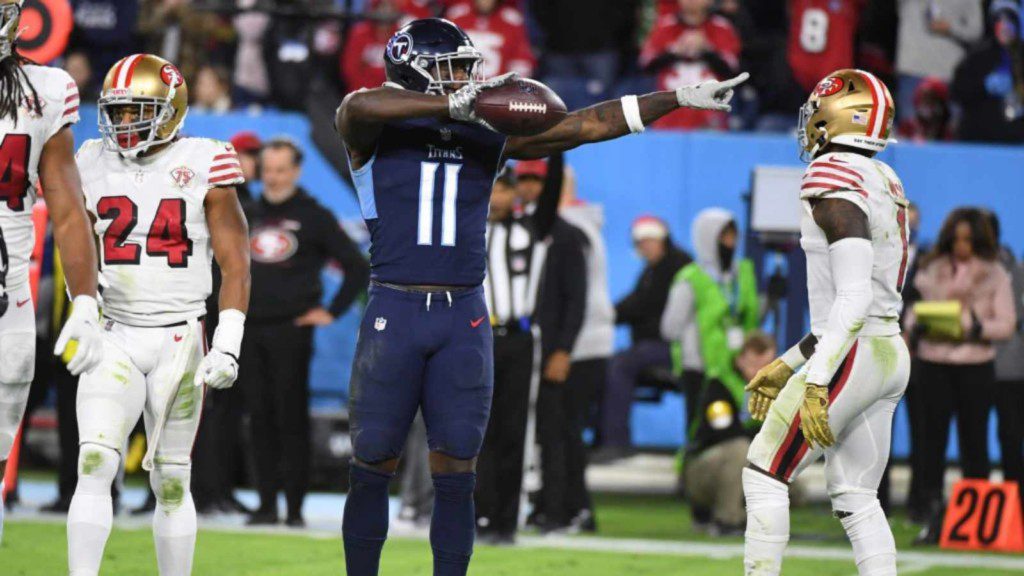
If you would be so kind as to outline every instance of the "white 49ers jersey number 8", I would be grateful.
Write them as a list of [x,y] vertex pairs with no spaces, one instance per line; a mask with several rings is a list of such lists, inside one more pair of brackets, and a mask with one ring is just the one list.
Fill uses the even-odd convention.
[[[40,109],[36,109],[27,102],[19,102],[16,122],[8,118],[0,119],[0,225],[9,254],[10,266],[7,279],[8,288],[12,288],[28,282],[28,262],[34,243],[34,230],[32,220],[32,209],[35,202],[39,160],[46,142],[65,126],[76,123],[79,119],[79,97],[76,85],[65,71],[59,69],[25,64],[23,69],[39,97]],[[32,89],[25,85],[25,92],[30,98],[33,93]]]
[[862,336],[887,336],[899,333],[898,318],[902,309],[902,290],[905,282],[909,256],[907,212],[909,205],[900,180],[892,169],[884,163],[855,153],[831,153],[820,156],[810,164],[803,178],[801,192],[806,208],[801,227],[801,244],[807,256],[808,287],[812,333],[820,337],[824,329],[835,298],[835,291],[829,259],[827,238],[811,216],[809,201],[816,198],[840,198],[856,204],[868,216],[874,257],[872,276],[872,301]]
[[244,182],[236,153],[231,145],[220,141],[197,138],[180,138],[152,156],[129,159],[105,148],[101,140],[90,140],[83,144],[77,155],[88,210],[94,219],[94,230],[98,238],[104,316],[125,324],[136,326],[162,326],[197,318],[205,313],[205,302],[211,291],[212,251],[204,206],[207,191],[211,188],[236,185]]

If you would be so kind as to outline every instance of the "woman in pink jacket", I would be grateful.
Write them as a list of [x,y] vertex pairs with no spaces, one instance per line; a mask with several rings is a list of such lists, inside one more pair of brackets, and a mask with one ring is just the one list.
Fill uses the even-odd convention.
[[1009,339],[1015,330],[1017,322],[1010,276],[997,259],[997,246],[991,226],[980,209],[960,208],[950,213],[943,225],[935,248],[926,258],[915,279],[915,287],[920,291],[923,301],[960,301],[963,338],[953,339],[932,337],[912,312],[908,315],[909,333],[921,338],[917,347],[920,364],[921,391],[925,394],[924,437],[928,439],[922,455],[922,487],[929,492],[928,497],[941,506],[949,430],[952,417],[956,415],[960,461],[964,476],[970,478],[988,478],[991,468],[988,453],[988,423],[993,399],[995,350],[993,342]]

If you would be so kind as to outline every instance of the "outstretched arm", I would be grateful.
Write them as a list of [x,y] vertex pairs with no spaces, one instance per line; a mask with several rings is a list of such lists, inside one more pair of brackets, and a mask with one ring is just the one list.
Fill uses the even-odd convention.
[[723,82],[709,81],[671,91],[656,92],[641,96],[627,96],[619,100],[606,101],[568,114],[560,123],[542,134],[526,137],[510,137],[506,146],[506,157],[518,159],[532,159],[546,157],[556,152],[568,150],[584,144],[600,142],[643,131],[648,124],[655,121],[681,107],[729,111],[734,86],[742,84],[749,76],[746,72],[732,79]]
[[361,90],[348,94],[343,100],[336,113],[335,126],[348,148],[358,156],[371,155],[382,126],[387,122],[418,118],[449,118],[449,107],[448,96],[426,94],[387,86],[374,89]]
[[359,169],[373,153],[383,125],[388,122],[420,118],[450,118],[458,121],[479,122],[474,112],[474,105],[480,90],[500,86],[514,80],[517,75],[509,73],[480,83],[469,83],[453,93],[446,95],[427,94],[403,89],[394,85],[386,85],[380,88],[356,91],[347,95],[336,112],[335,127],[341,135],[352,157],[353,168]]

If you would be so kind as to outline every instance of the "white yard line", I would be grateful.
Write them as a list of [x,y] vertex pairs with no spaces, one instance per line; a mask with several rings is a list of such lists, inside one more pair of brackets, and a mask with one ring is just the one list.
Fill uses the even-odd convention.
[[[711,558],[741,558],[743,554],[743,545],[739,543],[712,543],[619,539],[572,536],[555,536],[537,537],[525,536],[518,539],[520,546],[583,551],[598,551],[637,554],[652,554],[686,556],[699,556]],[[996,555],[944,552],[900,551],[898,557],[901,564],[910,564],[909,568],[914,570],[937,566],[986,568],[1014,570],[1024,574],[1024,558],[1017,556],[1000,556]],[[852,552],[849,548],[790,545],[787,549],[786,558],[820,559],[853,561]]]
[[[741,559],[743,554],[743,544],[737,543],[691,542],[553,535],[545,536],[524,535],[517,538],[517,547],[648,555],[660,555],[717,559]],[[938,566],[958,568],[980,568],[1008,570],[1024,575],[1024,557],[1019,556],[907,550],[899,552],[900,574],[919,573]],[[261,534],[329,539],[340,539],[340,530],[311,529],[298,530],[281,527],[242,527],[237,524],[201,519],[200,527],[204,530],[238,534]],[[786,558],[812,559],[853,562],[852,552],[848,548],[819,546],[791,545],[787,549]],[[148,515],[140,517],[117,517],[114,526],[124,529],[149,529],[151,521]],[[22,513],[14,517],[11,521],[24,520],[63,524],[66,519],[61,515]],[[426,540],[428,532],[424,530],[391,530],[391,537]]]

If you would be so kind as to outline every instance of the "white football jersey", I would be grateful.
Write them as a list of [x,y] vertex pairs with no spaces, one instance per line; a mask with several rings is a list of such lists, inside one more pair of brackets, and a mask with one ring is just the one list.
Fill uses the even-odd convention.
[[808,167],[802,179],[801,194],[805,208],[801,226],[801,245],[806,254],[811,325],[812,333],[820,337],[824,330],[836,295],[830,264],[827,238],[812,218],[810,200],[817,198],[841,198],[856,204],[868,217],[874,254],[872,277],[873,298],[862,335],[869,336],[886,336],[899,333],[898,319],[902,308],[902,289],[906,279],[909,231],[907,223],[908,202],[899,178],[889,166],[882,162],[854,153],[830,153],[817,158]]
[[[0,119],[0,226],[9,254],[8,288],[28,282],[29,261],[34,244],[34,229],[32,221],[32,209],[37,198],[38,166],[44,144],[64,126],[76,123],[79,119],[79,97],[77,87],[69,75],[61,69],[26,64],[23,69],[39,97],[40,111],[35,110],[27,101],[20,104],[16,123],[9,118]],[[25,85],[25,94],[31,99],[32,89]]]
[[211,291],[212,252],[204,205],[207,192],[211,188],[241,184],[244,180],[235,150],[229,143],[203,138],[180,138],[153,156],[129,159],[105,147],[102,139],[89,140],[82,145],[77,156],[87,208],[94,220],[94,230],[99,239],[100,279],[104,316],[128,325],[144,327],[163,326],[197,318],[206,312],[205,302]]

